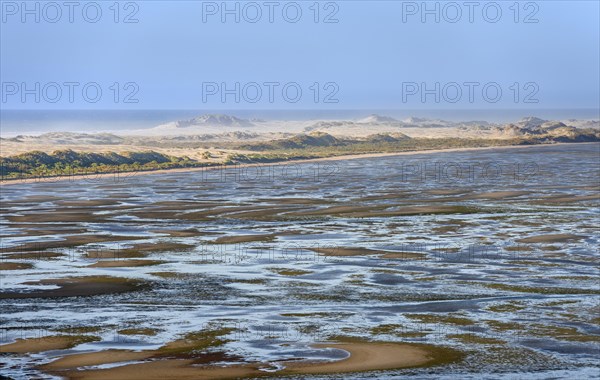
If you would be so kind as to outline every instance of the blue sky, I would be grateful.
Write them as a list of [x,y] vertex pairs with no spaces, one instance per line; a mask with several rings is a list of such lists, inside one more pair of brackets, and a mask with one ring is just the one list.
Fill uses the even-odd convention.
[[[232,14],[221,22],[221,2],[181,1],[155,1],[121,2],[117,24],[112,1],[98,2],[103,13],[97,23],[86,22],[82,14],[83,2],[74,11],[72,24],[68,19],[68,9],[62,8],[62,15],[56,23],[47,22],[57,15],[51,7],[44,10],[45,2],[40,2],[40,23],[35,23],[34,14],[24,14],[19,2],[2,1],[0,67],[3,109],[275,109],[350,109],[553,108],[599,108],[600,7],[598,1],[554,1],[520,2],[517,16],[512,1],[496,2],[503,13],[492,23],[497,7],[489,2],[479,2],[470,21],[467,8],[457,2],[463,17],[457,18],[456,9],[438,1],[440,23],[430,13],[422,23],[422,2],[381,1],[353,1],[319,2],[319,22],[315,23],[314,1],[276,2],[272,24],[268,18],[268,8],[257,2],[263,14],[257,22],[251,23],[255,9],[240,1],[240,22],[236,23]],[[86,101],[81,88],[90,82],[93,101],[96,86],[103,91],[97,102]],[[297,3],[303,14],[297,23],[286,21],[282,10],[287,3],[288,19],[294,18]],[[238,82],[239,103],[231,93],[222,99],[223,86],[233,90]],[[38,104],[33,93],[22,99],[22,84],[41,95]],[[77,83],[70,103],[66,82]],[[272,103],[265,82],[274,83]],[[123,23],[126,14],[132,14],[137,23]],[[472,101],[468,98],[470,88],[463,83],[474,83]],[[324,17],[331,14],[336,23],[324,23]],[[94,17],[95,7],[87,7],[89,19]],[[423,100],[422,92],[426,89],[435,90]],[[128,93],[136,103],[124,102]],[[58,95],[53,82],[58,84],[63,94]],[[482,91],[484,87],[489,91],[487,101]],[[525,23],[527,15],[537,23]],[[283,92],[284,84],[289,92],[287,99]],[[428,7],[434,8],[437,2],[428,2]],[[294,97],[298,87],[303,95]],[[482,12],[485,5],[488,21]],[[255,83],[262,92],[259,98]],[[34,10],[36,1],[28,4]],[[236,1],[227,4],[234,9]],[[498,87],[503,95],[496,96]]]

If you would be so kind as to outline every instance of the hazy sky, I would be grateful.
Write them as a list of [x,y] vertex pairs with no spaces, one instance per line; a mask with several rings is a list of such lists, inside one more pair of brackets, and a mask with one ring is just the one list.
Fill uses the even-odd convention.
[[28,13],[20,2],[2,1],[1,31],[2,109],[209,109],[372,108],[599,108],[600,6],[598,1],[554,1],[520,2],[516,8],[513,1],[485,2],[427,2],[425,7],[433,13],[423,12],[422,2],[383,1],[293,2],[227,2],[226,7],[239,12],[223,13],[222,2],[182,1],[153,1],[121,2],[117,13],[113,1],[79,2],[71,9],[59,3],[27,2]]

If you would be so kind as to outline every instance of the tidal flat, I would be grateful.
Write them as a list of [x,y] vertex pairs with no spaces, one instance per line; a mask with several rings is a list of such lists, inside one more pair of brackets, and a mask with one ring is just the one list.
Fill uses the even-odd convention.
[[0,302],[0,374],[12,379],[44,378],[101,379],[138,378],[196,378],[283,377],[308,379],[419,378],[588,378],[598,374],[600,345],[600,235],[600,143],[585,143],[376,157],[264,167],[265,173],[284,169],[280,176],[262,175],[261,167],[224,169],[217,175],[180,172],[19,183],[1,187]]

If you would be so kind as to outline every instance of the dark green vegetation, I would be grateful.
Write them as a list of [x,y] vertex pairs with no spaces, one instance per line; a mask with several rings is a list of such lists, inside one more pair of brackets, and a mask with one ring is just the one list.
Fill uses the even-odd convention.
[[470,147],[504,145],[515,145],[518,141],[494,140],[482,140],[451,138],[430,139],[426,138],[412,138],[399,133],[372,135],[362,139],[346,139],[338,138],[322,132],[316,132],[306,135],[299,135],[288,139],[274,140],[270,142],[240,145],[239,149],[255,151],[271,151],[284,152],[305,151],[321,155],[385,152],[398,152],[415,150],[460,147]]
[[174,157],[151,151],[147,152],[131,152],[119,154],[113,152],[105,153],[96,153],[76,152],[72,150],[59,150],[49,154],[39,151],[25,153],[0,159],[0,176],[4,179],[16,179],[25,178],[85,175],[104,173],[129,172],[162,169],[180,168],[194,166],[195,162],[186,157]]
[[237,145],[230,148],[248,151],[254,151],[258,153],[229,155],[224,164],[247,163],[266,163],[340,156],[345,155],[381,153],[393,153],[429,150],[467,148],[495,147],[508,146],[545,144],[561,142],[591,142],[600,141],[598,134],[590,132],[558,136],[543,135],[532,137],[516,137],[512,139],[476,139],[454,138],[411,138],[401,133],[375,134],[362,139],[356,138],[352,139],[338,138],[323,132],[315,132],[308,134],[298,135],[290,138],[258,143]]
[[418,150],[479,147],[522,145],[529,145],[562,142],[591,142],[600,141],[600,137],[597,133],[587,132],[570,135],[553,136],[547,135],[524,137],[517,137],[510,139],[431,138],[412,138],[400,133],[376,134],[360,139],[348,139],[338,138],[322,132],[316,132],[306,135],[299,135],[286,139],[274,140],[270,142],[240,145],[238,149],[264,152],[265,151],[273,151],[284,153],[296,154],[300,151],[315,154],[321,157],[327,155],[414,151]]

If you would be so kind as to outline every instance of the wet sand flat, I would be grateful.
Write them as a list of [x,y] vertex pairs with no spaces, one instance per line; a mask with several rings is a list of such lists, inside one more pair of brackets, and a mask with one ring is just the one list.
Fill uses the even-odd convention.
[[20,339],[13,343],[4,345],[0,345],[0,353],[34,353],[53,350],[57,350],[70,348],[82,343],[95,340],[95,338],[88,336],[74,336],[53,336],[40,338]]
[[141,351],[142,352],[136,352],[124,350],[107,350],[98,352],[75,354],[67,355],[42,366],[43,370],[51,371],[71,369],[82,367],[106,364],[143,360],[151,357],[153,353]]
[[523,243],[557,243],[571,241],[575,240],[579,240],[583,238],[583,236],[572,234],[549,234],[547,235],[541,235],[533,236],[517,240],[518,242]]
[[[0,346],[11,351],[0,356],[3,376],[39,378],[51,375],[85,379],[220,378],[301,376],[310,380],[320,374],[354,380],[365,378],[361,371],[377,370],[380,377],[426,378],[456,373],[488,378],[517,373],[534,373],[551,378],[555,368],[570,368],[583,379],[591,365],[597,339],[597,209],[597,145],[548,146],[449,152],[336,160],[336,174],[326,178],[237,181],[208,183],[186,171],[129,177],[122,183],[27,183],[2,187],[3,244],[0,248],[0,304],[3,324]],[[539,175],[521,177],[440,179],[434,175],[407,177],[401,168],[408,164],[412,169],[434,162],[524,167],[531,162],[538,163]],[[315,171],[312,163],[296,167],[309,174]]]
[[[138,364],[129,364],[109,369],[57,372],[71,379],[159,379],[163,378],[176,379],[232,379],[242,377],[276,377],[294,374],[337,374],[402,368],[420,366],[432,361],[441,359],[435,353],[423,347],[406,344],[364,342],[360,343],[319,344],[313,346],[318,349],[332,349],[345,351],[349,355],[346,359],[330,362],[281,362],[286,367],[280,371],[269,373],[258,369],[267,365],[259,363],[243,365],[215,366],[193,366],[194,360],[171,359],[159,360]],[[107,351],[93,354],[82,354],[65,357],[45,366],[46,370],[53,370],[145,359],[149,357],[148,353],[140,352],[127,352]]]
[[0,271],[5,270],[20,270],[31,269],[34,265],[30,263],[8,262],[0,262]]
[[86,235],[69,235],[57,240],[42,240],[38,242],[24,243],[26,244],[19,245],[13,248],[0,248],[0,252],[29,251],[34,251],[51,249],[56,248],[65,248],[74,247],[87,244],[128,240],[132,238],[128,236],[104,235],[88,234]]
[[430,361],[434,360],[433,354],[422,348],[409,345],[390,343],[342,343],[338,344],[323,344],[315,345],[316,348],[330,348],[342,350],[348,352],[349,356],[347,359],[325,363],[297,364],[292,364],[288,366],[290,371],[302,374],[321,374],[330,373],[361,372],[375,370],[381,370],[402,368],[423,365]]
[[315,248],[310,250],[327,256],[338,257],[366,256],[371,255],[381,255],[381,258],[388,259],[412,259],[425,257],[424,255],[416,252],[398,252],[378,250],[369,249],[363,248],[336,247],[332,248]]
[[275,235],[256,235],[234,236],[227,236],[219,237],[211,243],[218,244],[231,244],[253,242],[266,242],[274,240]]
[[120,380],[124,379],[139,380],[144,380],[183,379],[187,380],[198,379],[233,379],[264,376],[264,372],[259,371],[256,367],[246,366],[212,367],[193,367],[194,360],[169,360],[155,361],[139,364],[133,364],[109,369],[85,371],[72,371],[61,373],[61,375],[73,380]]
[[165,261],[151,260],[112,260],[108,261],[99,261],[93,264],[89,265],[89,267],[94,268],[104,268],[125,267],[135,267],[150,266],[159,265],[165,263]]
[[70,278],[60,279],[44,280],[32,283],[25,283],[28,285],[55,285],[59,287],[58,289],[49,289],[26,292],[16,292],[4,291],[0,292],[0,299],[48,298],[76,297],[77,296],[91,296],[105,294],[111,294],[135,291],[143,288],[143,282],[136,280],[131,280],[124,278],[101,276],[87,276],[89,277]]

